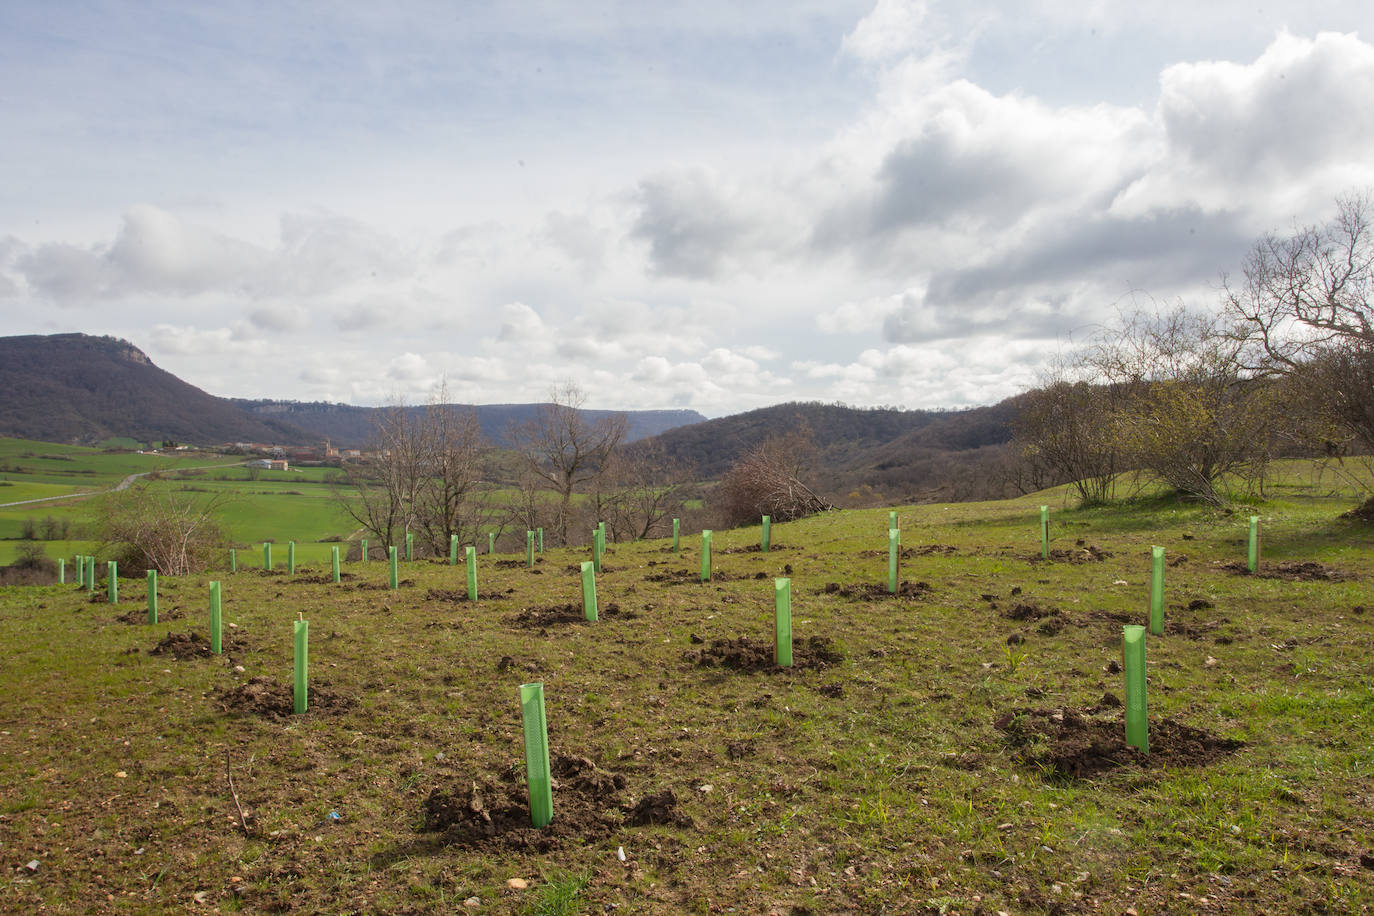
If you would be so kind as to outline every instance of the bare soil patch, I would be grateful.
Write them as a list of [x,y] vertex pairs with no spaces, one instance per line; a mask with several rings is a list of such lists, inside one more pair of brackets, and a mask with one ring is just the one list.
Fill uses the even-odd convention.
[[[426,600],[433,601],[465,602],[469,601],[467,589],[429,589],[426,594]],[[477,600],[506,600],[515,590],[511,588],[503,592],[477,592]]]
[[[1355,574],[1341,570],[1313,561],[1285,561],[1275,564],[1261,563],[1257,572],[1252,574],[1259,578],[1292,581],[1350,581],[1360,578]],[[1220,564],[1219,568],[1235,574],[1250,575],[1247,563],[1242,560]]]
[[552,757],[554,816],[549,826],[537,830],[531,824],[527,785],[523,778],[523,768],[512,767],[496,779],[468,779],[466,785],[434,789],[422,804],[424,830],[441,833],[444,844],[472,848],[529,850],[547,852],[604,838],[625,825],[665,824],[689,828],[695,827],[690,817],[679,809],[675,793],[666,788],[630,806],[620,798],[628,783],[623,775],[602,769],[586,757],[559,754]]
[[[527,608],[504,620],[508,625],[527,628],[542,628],[557,625],[588,623],[581,604],[566,604]],[[632,611],[624,610],[616,603],[609,603],[598,607],[598,618],[633,619],[639,616]]]
[[[297,576],[289,581],[293,584],[333,584],[332,572],[328,574],[308,575]],[[340,582],[350,582],[356,580],[357,576],[353,573],[340,571]]]
[[1091,778],[1124,767],[1146,769],[1164,766],[1202,766],[1244,747],[1243,741],[1223,738],[1171,719],[1152,719],[1149,723],[1149,753],[1145,754],[1126,744],[1124,718],[1119,699],[1109,694],[1095,706],[1085,709],[1013,709],[995,721],[993,726],[1003,733],[1018,760],[1032,767],[1047,769],[1069,778]]
[[[165,655],[179,661],[186,661],[201,658],[213,658],[209,638],[192,631],[184,634],[170,633],[149,650],[150,655],[161,656]],[[229,648],[227,640],[222,640],[222,649]]]
[[[133,608],[115,617],[117,622],[133,625],[146,625],[148,620],[146,605],[142,607]],[[180,608],[170,608],[165,610],[159,608],[158,618],[161,623],[172,620],[184,619],[186,615]]]
[[[719,554],[764,553],[761,544],[750,544],[750,545],[722,548],[713,548],[713,552]],[[774,542],[770,546],[768,553],[787,552],[795,552],[798,548]]]
[[[707,584],[702,582],[699,570],[673,570],[647,575],[643,580],[647,582],[662,583],[673,585],[690,584]],[[720,570],[712,570],[709,582],[716,582],[750,580],[760,580],[768,578],[769,574],[765,572],[745,573],[734,574]]]
[[[225,712],[253,714],[269,718],[284,718],[294,715],[294,699],[293,688],[290,683],[280,683],[264,677],[255,677],[246,682],[220,691],[214,697]],[[332,691],[326,681],[313,681],[309,684],[307,713],[334,713],[350,708],[355,702],[352,698]]]
[[920,599],[926,597],[933,589],[929,583],[922,581],[915,582],[901,581],[896,593],[889,592],[886,585],[877,583],[863,583],[843,585],[835,582],[828,583],[818,594],[835,595],[846,599],[870,602],[896,598],[903,599]]
[[[500,569],[509,569],[524,568],[528,565],[525,559],[504,559],[495,561],[494,566]],[[536,554],[534,561],[536,566],[543,563],[545,558]]]
[[[689,651],[683,656],[689,663],[701,667],[720,667],[746,672],[791,670],[777,666],[774,660],[775,646],[771,643],[757,642],[746,636],[735,639],[714,639],[705,648]],[[844,656],[827,636],[812,636],[805,640],[793,639],[793,669],[822,669],[842,661]]]

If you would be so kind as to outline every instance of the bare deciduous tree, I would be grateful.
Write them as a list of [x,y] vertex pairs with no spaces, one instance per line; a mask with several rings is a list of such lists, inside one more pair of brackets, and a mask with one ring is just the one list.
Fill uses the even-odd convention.
[[482,528],[489,524],[493,506],[482,483],[482,463],[489,446],[482,434],[475,412],[448,403],[447,384],[441,382],[418,420],[418,434],[421,440],[420,479],[413,508],[414,523],[430,550],[437,555],[447,551],[452,537],[456,535],[460,543],[475,543]]
[[491,513],[490,502],[481,483],[482,459],[488,448],[474,413],[447,403],[447,385],[441,381],[422,410],[396,404],[377,412],[366,461],[346,464],[342,469],[342,483],[334,492],[349,515],[385,549],[397,544],[407,531],[419,534],[423,546],[436,555],[447,551],[451,536],[457,534],[461,542],[473,541]]
[[599,482],[598,493],[601,503],[600,511],[607,522],[612,541],[637,540],[671,534],[671,518],[681,513],[691,476],[685,465],[669,457],[661,446],[640,446],[631,451],[623,449],[614,454]]
[[[1244,262],[1241,281],[1226,281],[1225,306],[1233,324],[1231,335],[1240,345],[1236,356],[1241,365],[1255,374],[1281,377],[1288,400],[1304,405],[1295,433],[1310,447],[1341,459],[1354,445],[1367,456],[1374,451],[1374,272],[1374,196],[1367,192],[1338,198],[1336,216],[1326,224],[1305,227],[1288,236],[1268,235],[1256,242]],[[1374,489],[1374,476],[1367,467],[1364,474],[1347,476],[1369,492]],[[1367,504],[1374,515],[1373,495]]]
[[349,462],[342,467],[342,483],[334,489],[335,497],[351,517],[385,549],[393,546],[415,520],[414,509],[421,482],[423,458],[420,430],[404,406],[397,404],[382,409],[375,415],[373,432],[366,449],[369,457],[359,462]]
[[555,522],[560,545],[568,545],[572,511],[572,496],[579,488],[596,479],[626,436],[628,421],[624,414],[615,414],[593,421],[581,410],[586,395],[574,383],[565,383],[551,391],[551,402],[537,406],[534,419],[513,430],[513,437],[526,460],[528,470],[554,492],[558,500]]

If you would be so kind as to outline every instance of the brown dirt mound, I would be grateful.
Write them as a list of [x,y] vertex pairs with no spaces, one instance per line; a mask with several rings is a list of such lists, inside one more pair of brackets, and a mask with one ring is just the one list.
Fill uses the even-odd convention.
[[678,798],[671,788],[665,788],[658,793],[644,797],[627,813],[626,822],[633,826],[659,825],[695,829],[695,823],[689,815],[678,808]]
[[818,594],[836,595],[852,600],[872,602],[895,598],[908,599],[922,599],[932,591],[932,587],[929,583],[922,581],[915,582],[901,581],[896,594],[889,592],[885,584],[865,583],[843,585],[835,582],[828,583]]
[[[158,656],[169,655],[174,659],[180,661],[213,657],[209,638],[192,631],[184,634],[170,633],[149,650],[149,654]],[[228,640],[222,640],[222,649],[228,649]]]
[[[910,559],[933,555],[950,555],[958,552],[959,548],[946,544],[927,544],[916,546],[900,548],[899,555],[901,559]],[[886,548],[863,551],[859,554],[863,556],[887,558],[888,553]]]
[[[527,608],[504,620],[508,625],[527,628],[541,628],[555,625],[587,623],[582,605],[568,604]],[[633,619],[637,617],[635,612],[623,610],[616,602],[598,606],[598,618]]]
[[[495,561],[494,566],[500,569],[506,569],[525,568],[527,565],[526,559],[507,559]],[[544,562],[544,558],[537,554],[534,561],[536,565],[540,564]]]
[[550,761],[553,783],[554,818],[546,828],[536,829],[531,826],[527,787],[520,766],[506,771],[499,780],[471,780],[467,786],[456,790],[434,789],[422,805],[424,830],[442,832],[445,844],[473,848],[521,849],[545,852],[607,837],[622,826],[624,806],[617,797],[627,784],[622,775],[604,770],[585,757],[555,754]]
[[645,577],[645,581],[650,582],[677,584],[684,584],[690,582],[700,582],[700,570],[673,570],[664,572],[651,574]]
[[[702,584],[699,568],[691,570],[674,570],[650,574],[645,577],[644,581],[677,585],[686,584]],[[769,578],[768,574],[763,572],[733,574],[715,568],[711,574],[710,582],[719,582]]]
[[[752,544],[744,546],[723,548],[713,548],[713,553],[718,554],[761,553],[763,552],[761,544]],[[797,548],[775,542],[770,544],[770,553],[777,552],[797,551]]]
[[[426,594],[426,600],[436,601],[465,602],[469,600],[467,589],[429,589]],[[505,600],[509,595],[515,593],[513,588],[503,593],[478,591],[477,600]]]
[[[346,586],[354,590],[370,591],[389,590],[389,583],[385,582],[375,583],[377,582],[358,581]],[[402,582],[398,582],[398,586],[405,584]]]
[[[684,656],[687,661],[700,667],[719,667],[748,672],[768,670],[775,671],[787,671],[774,663],[775,646],[771,643],[756,642],[747,637],[735,639],[716,639],[703,649],[687,651]],[[842,661],[844,656],[828,637],[812,636],[804,642],[799,639],[793,639],[793,669],[821,669]]]
[[1091,778],[1121,767],[1152,768],[1163,766],[1199,766],[1207,764],[1244,746],[1242,741],[1222,738],[1170,719],[1152,719],[1149,723],[1149,754],[1143,754],[1126,744],[1124,718],[1118,698],[1108,695],[1098,705],[1084,710],[1016,709],[1006,713],[994,723],[1022,763],[1070,778]]
[[[218,692],[216,699],[222,709],[228,712],[247,713],[272,718],[284,718],[294,715],[294,699],[292,685],[279,683],[263,677],[255,677],[246,682]],[[326,682],[312,680],[309,686],[307,714],[337,712],[351,707],[354,703],[353,699],[332,692]]]
[[[115,621],[133,625],[146,625],[148,620],[146,604],[116,616]],[[171,608],[164,610],[160,608],[158,618],[160,622],[182,619],[186,616],[183,611],[178,608]]]
[[1056,607],[1044,607],[1033,601],[1018,603],[1000,613],[1009,620],[1028,621],[1040,620],[1049,617],[1058,617],[1062,615],[1062,611]]
[[1349,519],[1367,522],[1374,522],[1374,497],[1370,497],[1358,506],[1340,515],[1339,518]]
[[[309,575],[298,576],[290,580],[292,584],[333,584],[332,572],[327,574]],[[340,582],[348,582],[356,579],[355,574],[341,571],[340,576]]]
[[[1261,563],[1255,576],[1259,578],[1292,581],[1349,581],[1359,578],[1356,574],[1326,566],[1314,561],[1286,561],[1276,564]],[[1242,560],[1221,564],[1220,568],[1235,574],[1249,575],[1248,564]]]

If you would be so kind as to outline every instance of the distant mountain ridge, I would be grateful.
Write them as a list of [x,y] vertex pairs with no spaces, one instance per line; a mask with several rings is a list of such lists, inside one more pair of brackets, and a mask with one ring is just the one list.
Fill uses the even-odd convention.
[[[159,368],[134,344],[115,337],[69,334],[0,337],[0,436],[89,444],[120,436],[147,442],[169,440],[206,446],[239,441],[278,445],[315,445],[325,438],[341,448],[366,446],[377,408],[312,402],[230,399],[212,395]],[[507,429],[532,417],[537,406],[533,404],[472,405],[484,434],[497,445],[506,445]],[[693,410],[626,411],[631,441],[706,419]],[[593,420],[617,411],[587,410]]]
[[[255,417],[279,419],[312,433],[318,438],[328,438],[336,446],[363,447],[371,436],[374,413],[380,409],[324,402],[230,399],[231,403]],[[583,408],[582,413],[593,422],[603,417],[624,413],[628,422],[627,441],[632,442],[682,426],[704,422],[707,418],[693,410],[636,410],[618,411]],[[470,409],[475,413],[483,435],[498,446],[508,446],[510,428],[530,420],[539,404],[496,404],[492,405],[453,405],[461,409]],[[412,406],[407,409],[417,413],[425,410],[424,406]]]

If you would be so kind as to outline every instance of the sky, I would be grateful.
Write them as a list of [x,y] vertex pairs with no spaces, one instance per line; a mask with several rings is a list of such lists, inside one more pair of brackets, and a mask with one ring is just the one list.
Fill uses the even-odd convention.
[[393,1],[6,0],[0,13],[0,316],[5,334],[93,333],[128,338],[161,367],[216,395],[372,404],[425,402],[441,381],[455,403],[544,401],[553,387],[570,381],[599,409],[691,408],[713,417],[792,400],[929,409],[989,404],[1034,386],[1048,363],[1133,309],[1179,304],[1212,310],[1255,239],[1331,218],[1337,196],[1374,188],[1374,3],[1060,0],[696,0],[692,3]]

